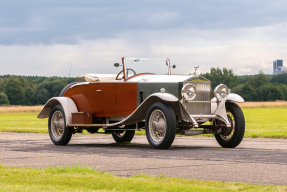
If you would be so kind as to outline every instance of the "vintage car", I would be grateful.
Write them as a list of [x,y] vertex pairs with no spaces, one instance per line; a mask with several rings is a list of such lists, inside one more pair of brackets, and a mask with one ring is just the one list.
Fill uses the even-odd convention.
[[[122,58],[122,65],[115,63],[115,67],[122,67],[121,71],[117,74],[84,74],[85,82],[77,82],[67,85],[62,91],[59,97],[54,97],[48,100],[41,112],[39,113],[38,118],[48,118],[48,127],[50,138],[55,145],[64,145],[68,144],[71,138],[72,134],[86,130],[91,133],[97,133],[99,129],[102,129],[101,133],[110,133],[116,142],[129,142],[134,138],[135,131],[145,129],[147,139],[151,146],[158,149],[167,149],[172,145],[176,134],[192,135],[205,134],[214,134],[217,141],[222,147],[229,148],[233,148],[240,144],[243,138],[245,130],[245,120],[241,109],[235,102],[244,102],[244,99],[239,95],[231,93],[227,86],[223,84],[218,85],[212,92],[211,87],[211,83],[208,79],[196,74],[196,68],[194,74],[190,75],[174,75],[170,72],[175,69],[175,65],[171,66],[169,59],[163,59],[164,64],[159,63],[160,59],[150,59]],[[158,74],[142,71],[149,70],[158,70],[164,66],[164,74]],[[150,65],[147,65],[139,61],[148,61]],[[138,66],[137,70],[134,69]]]

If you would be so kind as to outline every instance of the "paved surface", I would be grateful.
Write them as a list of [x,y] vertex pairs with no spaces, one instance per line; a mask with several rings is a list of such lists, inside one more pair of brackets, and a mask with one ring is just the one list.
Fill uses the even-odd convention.
[[102,135],[98,134],[90,135],[74,135],[68,146],[57,146],[53,145],[49,138],[48,134],[30,134],[8,133],[0,133],[0,163],[4,166],[12,166],[27,167],[44,168],[48,166],[63,166],[86,165],[96,168],[100,171],[110,172],[116,175],[123,176],[128,176],[143,173],[158,176],[164,174],[164,176],[189,178],[193,179],[226,181],[252,183],[261,184],[287,185],[287,140],[279,139],[244,139],[242,143],[235,149],[224,149],[219,146],[214,138],[198,137],[176,137],[175,141],[169,150],[157,150],[150,147],[144,136],[136,136],[132,142],[132,144],[124,145],[115,144],[111,135]]

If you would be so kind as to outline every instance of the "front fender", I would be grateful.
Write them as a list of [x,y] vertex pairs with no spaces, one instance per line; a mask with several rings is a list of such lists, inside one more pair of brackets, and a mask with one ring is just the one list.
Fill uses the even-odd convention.
[[77,106],[76,105],[72,99],[68,97],[54,97],[47,101],[47,102],[41,111],[38,115],[37,118],[45,118],[49,117],[50,112],[55,105],[60,104],[63,108],[65,114],[66,120],[66,125],[71,124],[72,122],[72,113],[78,112]]
[[171,94],[167,93],[156,93],[152,94],[142,102],[134,112],[128,117],[124,120],[118,123],[120,124],[129,125],[129,124],[133,124],[140,121],[145,119],[146,115],[147,112],[153,103],[158,102],[164,102],[169,104],[173,109],[176,115],[178,116],[179,120],[184,119],[191,121],[191,119],[188,113],[178,99],[178,98]]
[[240,95],[233,93],[231,93],[227,96],[226,101],[239,102],[244,102],[244,100]]
[[[244,99],[239,95],[234,93],[230,93],[222,102],[244,102]],[[217,107],[217,103],[211,103],[211,112],[213,115],[216,110],[218,106]],[[217,101],[216,100],[215,96],[213,99],[210,100],[213,102]]]

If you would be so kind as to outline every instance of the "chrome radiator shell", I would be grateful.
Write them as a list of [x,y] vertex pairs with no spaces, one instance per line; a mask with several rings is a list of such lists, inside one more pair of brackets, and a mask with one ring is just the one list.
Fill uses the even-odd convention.
[[[199,79],[195,79],[191,81],[185,81],[183,84],[183,86],[188,83],[189,83],[193,84],[196,88],[197,92],[197,94],[194,100],[192,101],[211,101],[211,82],[209,81],[204,81]],[[205,115],[211,114],[211,103],[192,102],[191,100],[191,102],[187,102],[183,103],[187,111],[190,115],[200,114]]]

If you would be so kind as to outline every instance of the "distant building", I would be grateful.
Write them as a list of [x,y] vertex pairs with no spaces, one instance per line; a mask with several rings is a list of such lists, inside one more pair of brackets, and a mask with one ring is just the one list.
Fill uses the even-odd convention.
[[283,60],[275,60],[277,61],[273,61],[273,74],[280,74],[287,73],[287,68],[283,66]]

